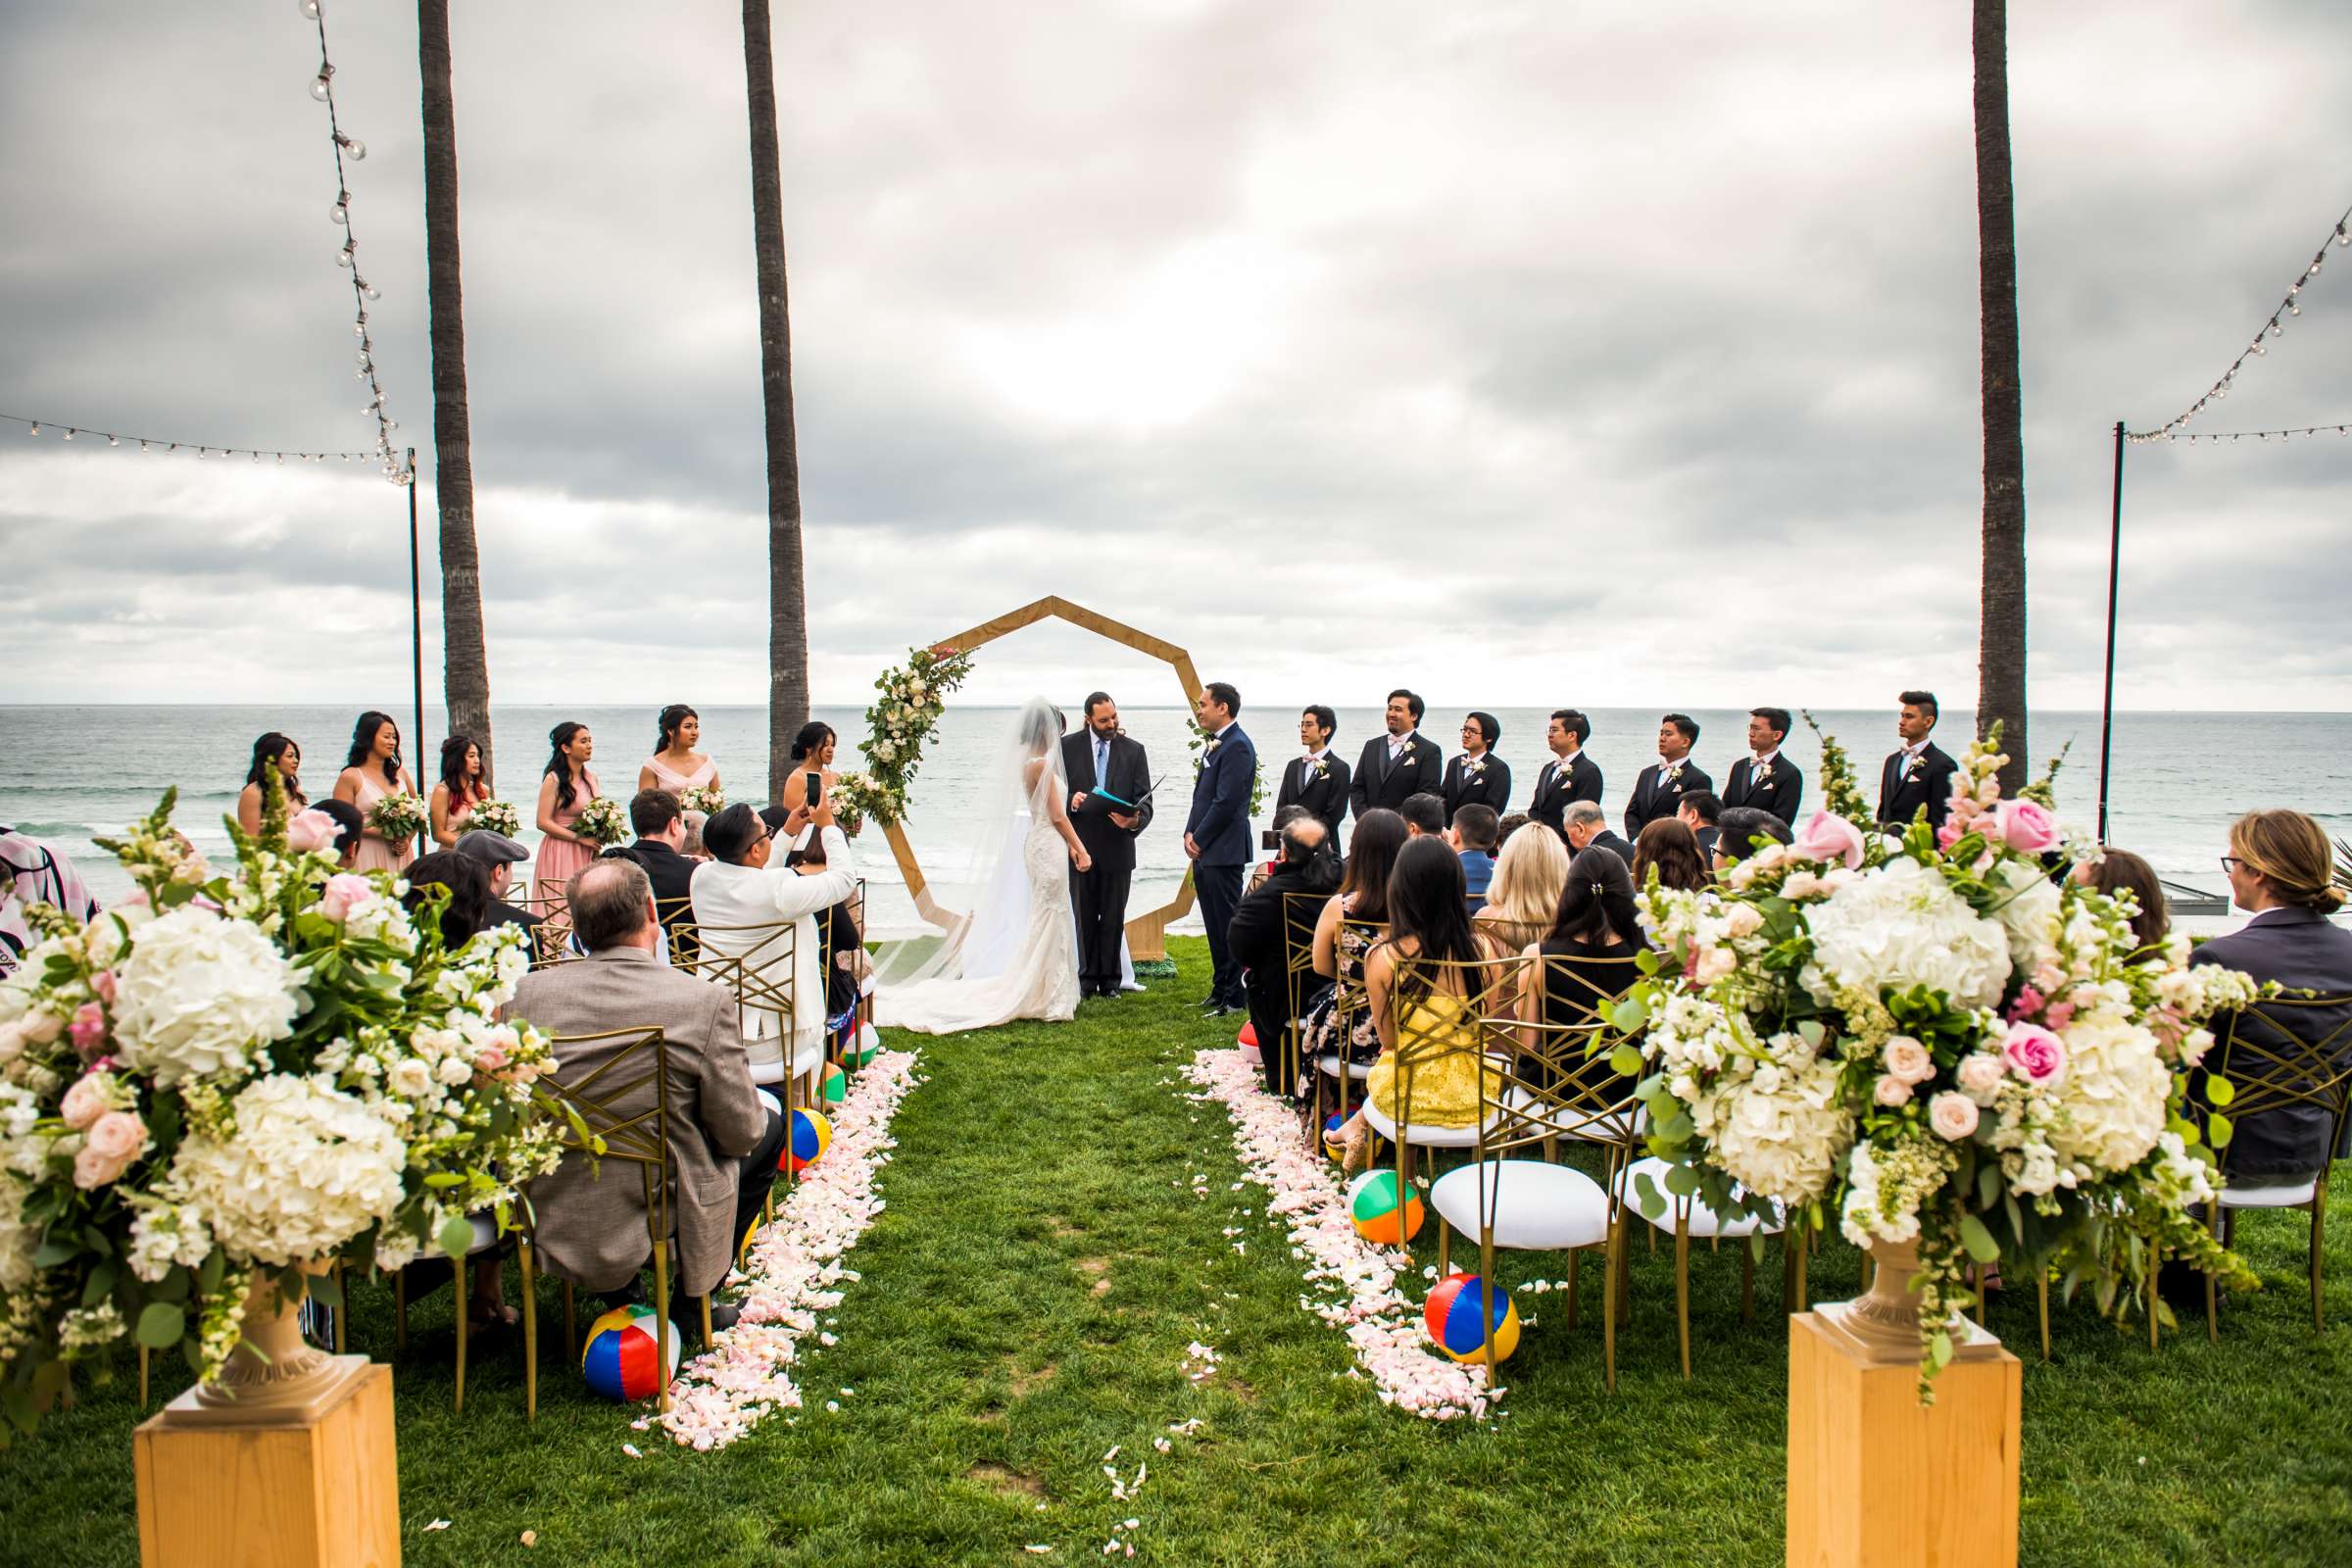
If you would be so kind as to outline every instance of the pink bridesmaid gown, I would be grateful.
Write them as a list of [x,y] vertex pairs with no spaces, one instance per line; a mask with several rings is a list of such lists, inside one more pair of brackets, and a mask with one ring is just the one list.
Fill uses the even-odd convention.
[[653,773],[660,788],[675,793],[681,792],[686,788],[706,785],[715,774],[715,760],[707,755],[702,764],[690,775],[680,774],[663,764],[658,757],[649,757],[641,765]]
[[[539,844],[534,871],[534,892],[540,896],[561,899],[571,877],[597,858],[595,847],[585,843],[543,836]],[[584,771],[585,789],[568,808],[559,806],[554,813],[557,824],[567,828],[575,821],[586,802],[602,793],[594,771]]]
[[[361,837],[356,854],[356,868],[362,871],[384,870],[397,874],[404,871],[415,859],[415,839],[405,842],[396,853],[391,845],[370,828]],[[372,768],[362,770],[359,779],[359,799],[356,804],[365,820],[380,801],[397,792],[383,783],[379,772]]]

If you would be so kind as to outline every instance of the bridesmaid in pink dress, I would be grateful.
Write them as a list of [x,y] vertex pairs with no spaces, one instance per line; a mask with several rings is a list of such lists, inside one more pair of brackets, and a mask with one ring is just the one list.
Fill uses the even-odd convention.
[[660,737],[657,752],[641,764],[638,790],[662,789],[675,794],[691,787],[719,788],[719,779],[714,760],[694,750],[699,738],[699,716],[691,707],[676,703],[662,710],[658,718]]
[[564,721],[550,731],[552,754],[544,771],[537,807],[537,825],[543,835],[534,870],[534,895],[561,901],[570,878],[596,858],[597,846],[572,834],[570,827],[587,801],[602,793],[597,778],[587,767],[594,747],[588,727],[576,721]]
[[[395,721],[386,713],[370,710],[358,718],[346,764],[333,788],[333,797],[355,806],[366,822],[377,803],[392,794],[415,794],[414,783],[400,760],[401,738]],[[355,869],[403,872],[415,858],[414,839],[394,847],[369,824],[365,827],[356,853]]]

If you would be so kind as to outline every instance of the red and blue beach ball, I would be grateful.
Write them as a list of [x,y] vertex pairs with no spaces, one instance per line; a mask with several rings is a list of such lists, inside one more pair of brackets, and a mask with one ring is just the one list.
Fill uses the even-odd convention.
[[1446,1353],[1457,1362],[1482,1363],[1487,1360],[1487,1324],[1482,1322],[1482,1311],[1492,1322],[1494,1357],[1497,1364],[1514,1353],[1519,1334],[1519,1321],[1515,1305],[1506,1294],[1490,1293],[1478,1275],[1457,1272],[1445,1279],[1431,1292],[1425,1306],[1425,1325],[1431,1337]]
[[662,1358],[659,1317],[649,1305],[619,1306],[603,1314],[591,1325],[583,1354],[583,1373],[589,1388],[600,1396],[622,1403],[652,1398],[673,1378],[679,1351],[679,1334],[673,1325],[666,1336],[667,1358]]
[[798,1175],[824,1153],[829,1145],[832,1133],[829,1121],[822,1115],[807,1107],[795,1107],[791,1112],[788,1134],[778,1160],[778,1168]]

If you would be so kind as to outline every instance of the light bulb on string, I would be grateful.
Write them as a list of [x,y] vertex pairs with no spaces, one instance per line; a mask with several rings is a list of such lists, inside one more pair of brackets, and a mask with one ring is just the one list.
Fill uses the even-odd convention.
[[319,19],[321,12],[320,0],[300,0],[300,12],[306,19],[315,21]]
[[375,300],[380,298],[379,291],[371,284],[362,282],[360,286],[363,293],[368,300]]
[[356,242],[347,240],[344,246],[337,251],[337,266],[344,268],[352,268],[355,263],[355,250]]
[[348,193],[340,193],[336,202],[330,206],[329,215],[330,221],[338,225],[347,225],[349,221],[348,211]]
[[312,80],[309,90],[314,99],[323,103],[331,97],[331,76],[333,70],[332,64],[322,63],[318,72]]
[[142,454],[152,455],[151,451],[150,444],[147,440],[142,439],[139,444],[139,448]]
[[355,321],[354,328],[354,336],[364,341],[366,337],[366,325],[367,318],[365,313],[361,313]]
[[338,133],[335,138],[337,144],[348,158],[356,162],[365,160],[367,156],[366,144],[358,138],[344,134]]
[[2282,326],[2278,318],[2274,318],[2269,323],[2268,328],[2269,335],[2275,338],[2280,336],[2282,332]]
[[116,435],[109,434],[107,438],[110,447],[120,447],[120,440]]

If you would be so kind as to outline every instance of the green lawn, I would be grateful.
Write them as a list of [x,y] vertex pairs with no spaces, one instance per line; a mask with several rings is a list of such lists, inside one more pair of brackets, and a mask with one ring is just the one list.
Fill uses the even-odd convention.
[[[465,1417],[452,1417],[448,1293],[418,1306],[409,1351],[397,1359],[406,1558],[412,1564],[905,1564],[1034,1562],[1024,1544],[1053,1544],[1052,1561],[1095,1560],[1124,1518],[1140,1560],[1189,1564],[1479,1563],[1756,1564],[1780,1557],[1785,1366],[1777,1250],[1758,1273],[1758,1320],[1740,1324],[1737,1254],[1694,1253],[1695,1382],[1682,1382],[1674,1349],[1671,1250],[1635,1249],[1633,1328],[1620,1338],[1620,1391],[1603,1392],[1594,1279],[1574,1331],[1557,1296],[1518,1298],[1537,1319],[1506,1370],[1508,1415],[1489,1426],[1425,1423],[1381,1407],[1336,1331],[1298,1309],[1299,1276],[1254,1187],[1240,1192],[1223,1111],[1185,1099],[1180,1064],[1232,1032],[1197,1019],[1206,958],[1199,941],[1176,944],[1184,973],[1144,997],[1086,1004],[1076,1026],[1025,1027],[922,1044],[929,1076],[898,1112],[899,1155],[881,1182],[890,1205],[848,1261],[862,1272],[837,1312],[840,1343],[800,1367],[810,1407],[714,1454],[696,1454],[627,1427],[629,1413],[590,1398],[561,1360],[551,1289],[541,1419],[524,1424],[518,1343],[478,1354]],[[2352,1563],[2352,1226],[2339,1221],[2330,1250],[2329,1330],[2312,1333],[2301,1275],[2300,1215],[2252,1217],[2240,1237],[2268,1289],[2231,1310],[2219,1348],[2193,1323],[2155,1353],[2081,1309],[2060,1314],[2053,1364],[2035,1360],[2031,1293],[1995,1303],[1990,1325],[2027,1356],[2022,1557],[2031,1564]],[[63,1568],[136,1561],[129,1443],[132,1380],[123,1378],[0,1459],[0,1560]],[[354,1346],[391,1354],[389,1296],[358,1290]],[[1816,1298],[1852,1293],[1857,1255],[1833,1242],[1811,1273]],[[1115,1445],[1123,1477],[1151,1462],[1140,1495],[1114,1502],[1100,1466]],[[1188,1381],[1184,1348],[1199,1339],[1222,1353],[1215,1378]],[[1504,1265],[1505,1282],[1562,1274],[1559,1258],[1526,1254]],[[1203,1424],[1161,1456],[1151,1440],[1193,1417]],[[1209,1172],[1210,1201],[1192,1196],[1191,1172]],[[1247,1255],[1234,1252],[1227,1225],[1247,1227]]]

